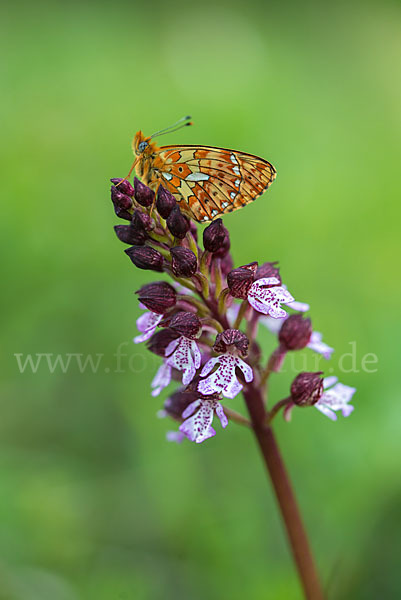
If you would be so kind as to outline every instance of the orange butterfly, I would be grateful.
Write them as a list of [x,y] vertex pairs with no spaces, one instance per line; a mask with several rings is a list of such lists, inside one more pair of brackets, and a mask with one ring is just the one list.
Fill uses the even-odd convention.
[[143,182],[156,191],[160,184],[167,188],[175,197],[182,211],[191,218],[199,222],[209,221],[223,214],[240,208],[251,202],[261,195],[275,179],[276,170],[268,161],[253,155],[232,150],[207,146],[177,145],[159,147],[151,140],[158,135],[172,132],[184,126],[191,125],[190,117],[184,117],[175,124],[148,137],[140,131],[136,133],[132,145],[136,159],[130,170],[129,176],[134,168]]

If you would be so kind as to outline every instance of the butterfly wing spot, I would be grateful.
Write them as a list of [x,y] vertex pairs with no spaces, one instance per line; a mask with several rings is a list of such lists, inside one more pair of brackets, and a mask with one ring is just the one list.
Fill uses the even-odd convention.
[[212,217],[214,217],[218,215],[219,213],[219,211],[215,209],[214,208],[211,212]]
[[239,187],[240,185],[240,181],[241,180],[237,179],[235,181],[235,187]]
[[231,162],[235,165],[238,165],[238,162],[236,157],[234,153],[231,153],[230,158]]
[[173,177],[174,176],[170,173],[166,172],[162,172],[162,176],[168,181],[170,181]]
[[233,192],[231,192],[230,195],[230,197],[234,200],[237,194]]
[[186,178],[186,181],[194,181],[196,182],[201,181],[205,181],[209,180],[209,175],[199,171],[197,172],[193,172],[189,174]]
[[233,168],[233,172],[237,175],[240,175],[240,171],[238,166],[234,166]]

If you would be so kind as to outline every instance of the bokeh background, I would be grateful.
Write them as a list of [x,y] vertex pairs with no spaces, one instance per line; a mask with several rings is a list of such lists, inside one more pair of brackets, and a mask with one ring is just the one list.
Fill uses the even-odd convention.
[[[237,266],[256,260],[280,260],[283,277],[296,297],[311,304],[314,325],[337,350],[325,371],[339,373],[343,382],[358,388],[353,416],[333,423],[313,409],[296,412],[290,425],[277,421],[276,431],[295,486],[329,599],[400,598],[399,540],[401,531],[400,494],[400,284],[399,269],[401,86],[400,70],[401,11],[399,2],[205,2],[200,3],[156,2],[106,3],[9,3],[1,8],[2,217],[0,222],[2,277],[1,309],[0,492],[0,600],[136,600],[299,599],[301,594],[272,493],[250,432],[233,424],[203,445],[166,443],[164,434],[172,425],[155,417],[163,399],[151,399],[148,386],[160,361],[132,343],[139,306],[133,292],[154,276],[134,269],[111,229],[117,222],[109,198],[109,177],[124,176],[132,161],[130,141],[137,129],[150,133],[189,113],[196,125],[162,139],[164,144],[197,143],[236,148],[266,157],[276,165],[279,177],[267,194],[245,210],[226,216]],[[21,373],[15,355],[39,354],[101,356],[99,369],[80,371],[74,358],[64,374],[59,364],[52,373],[43,358],[35,374],[29,366]],[[293,376],[289,368],[271,383],[272,400],[284,397]],[[379,361],[367,370],[362,368],[363,356],[374,353]],[[268,331],[260,333],[266,353],[273,346]],[[118,368],[115,355],[119,348],[124,355]],[[236,398],[231,407],[242,410],[242,399]],[[353,347],[356,359],[343,358]]]

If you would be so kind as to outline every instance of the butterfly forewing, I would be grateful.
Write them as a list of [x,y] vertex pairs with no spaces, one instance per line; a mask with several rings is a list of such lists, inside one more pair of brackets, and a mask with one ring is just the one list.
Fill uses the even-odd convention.
[[174,194],[182,209],[198,221],[206,221],[228,212],[235,210],[253,201],[265,191],[275,178],[276,172],[274,168],[268,161],[253,155],[236,151],[205,146],[177,146],[160,147],[160,155],[165,165],[161,174],[163,184]]

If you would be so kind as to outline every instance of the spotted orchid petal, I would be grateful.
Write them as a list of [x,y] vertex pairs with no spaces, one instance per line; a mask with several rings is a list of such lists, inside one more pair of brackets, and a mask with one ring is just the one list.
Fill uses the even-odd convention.
[[163,315],[158,314],[150,311],[147,311],[138,318],[136,322],[137,327],[141,334],[135,337],[133,341],[137,344],[145,341],[151,338],[155,331],[157,326],[163,318]]
[[228,424],[228,419],[224,412],[223,407],[219,402],[216,402],[215,411],[220,421],[222,428],[225,428]]
[[323,385],[324,389],[327,389],[333,386],[338,382],[338,377],[333,375],[334,376],[329,376],[324,378],[323,381]]
[[168,386],[171,380],[172,367],[168,363],[167,361],[164,361],[162,365],[159,368],[151,384],[152,392],[151,392],[153,397],[158,396],[163,389]]
[[215,365],[219,363],[219,358],[215,357],[210,359],[209,360],[204,366],[201,372],[201,377],[206,377],[213,369]]
[[287,303],[288,307],[298,312],[305,312],[309,311],[310,307],[310,305],[306,303],[295,301]]
[[[353,405],[348,404],[356,390],[357,389],[340,383],[335,383],[337,378],[333,377],[329,377],[324,379],[324,386],[325,390],[322,396],[314,406],[321,412],[335,422],[337,419],[336,411],[341,411],[343,416],[346,417],[350,415],[354,409]],[[329,386],[335,384],[334,386],[327,389]]]
[[219,364],[218,369],[206,378],[199,382],[198,389],[202,394],[208,395],[216,393],[221,394],[227,398],[233,398],[241,391],[243,386],[238,380],[236,374],[236,368],[241,369],[247,382],[253,381],[253,373],[252,368],[248,365],[240,358],[230,353],[227,353],[215,358],[210,359],[203,368],[201,376],[204,376],[211,372],[215,365]]
[[[190,441],[194,441],[200,443],[211,437],[215,436],[216,432],[212,426],[213,419],[215,411],[224,429],[228,423],[227,417],[224,413],[222,405],[215,399],[200,399],[192,403],[183,413],[183,418],[194,412],[192,408],[197,411],[184,421],[179,428],[179,431],[185,435]],[[187,410],[191,407],[191,411]]]
[[182,381],[183,385],[188,385],[194,377],[197,369],[199,368],[201,361],[201,354],[195,340],[191,340],[183,336],[182,336],[177,340],[173,340],[167,347],[165,352],[166,358],[166,362],[172,367],[183,372]]
[[202,400],[198,399],[188,405],[182,413],[182,419],[186,419],[192,415],[200,405]]
[[[295,301],[292,295],[283,287],[276,284],[280,283],[278,279],[274,277],[270,277],[257,280],[253,283],[248,293],[248,300],[252,307],[257,311],[277,319],[285,318],[287,314],[280,306],[281,302],[287,304]],[[272,287],[265,287],[267,286],[274,286]]]
[[331,356],[334,351],[335,350],[322,341],[322,335],[320,332],[314,331],[311,336],[310,342],[307,345],[307,347],[316,352],[322,355],[325,359],[330,360]]

